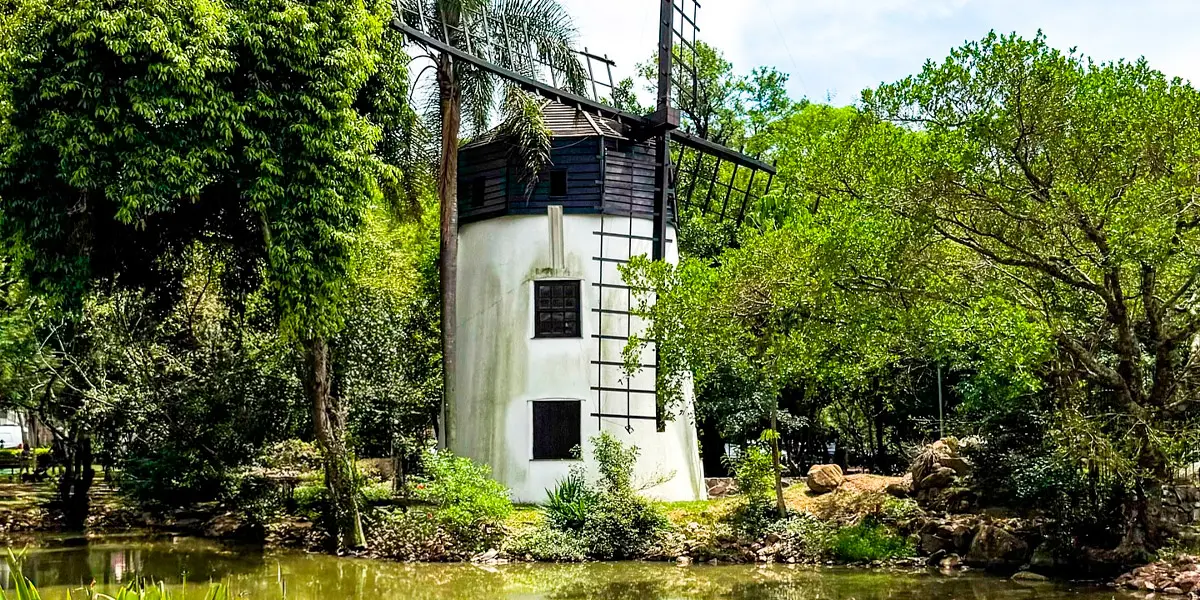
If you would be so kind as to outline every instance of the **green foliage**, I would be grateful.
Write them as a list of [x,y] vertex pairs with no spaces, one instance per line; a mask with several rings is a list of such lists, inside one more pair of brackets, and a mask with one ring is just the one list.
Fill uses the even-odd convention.
[[746,446],[736,459],[730,460],[741,502],[736,511],[734,518],[740,528],[750,535],[756,537],[771,523],[778,518],[774,494],[774,467],[769,447],[761,443],[754,443]]
[[633,483],[633,473],[639,453],[638,447],[624,445],[609,433],[603,432],[591,439],[593,457],[600,475],[594,483],[588,483],[581,469],[575,469],[552,490],[548,490],[548,500],[543,509],[548,527],[573,538],[563,551],[568,555],[578,548],[586,548],[588,556],[598,559],[627,559],[640,557],[657,541],[669,523],[659,506],[638,495]]
[[506,552],[510,555],[518,557],[528,557],[536,561],[553,562],[582,562],[588,559],[590,550],[586,538],[571,530],[566,530],[554,525],[541,525],[534,528],[520,531],[508,541]]
[[668,521],[657,506],[631,490],[623,493],[601,493],[600,498],[586,520],[583,531],[588,543],[589,553],[594,558],[608,560],[637,558],[645,555],[648,549],[655,544],[668,525]]
[[800,562],[822,562],[829,559],[836,529],[832,522],[826,521],[805,513],[799,513],[782,520],[777,520],[766,527],[765,533],[779,536],[781,544],[786,547],[790,555],[795,555]]
[[321,458],[318,450],[313,443],[294,438],[277,442],[265,448],[260,459],[266,468],[301,472],[315,471],[319,469]]
[[507,489],[501,484],[490,478],[490,468],[476,463],[467,458],[456,456],[445,450],[429,450],[423,456],[423,465],[429,482],[416,487],[416,497],[434,504],[439,522],[453,532],[468,535],[478,535],[481,529],[500,527],[513,510]]
[[830,545],[830,552],[833,557],[846,563],[865,563],[909,556],[914,552],[909,542],[895,533],[886,526],[868,521],[864,521],[855,525],[838,530],[833,536]]
[[553,489],[547,491],[547,499],[542,508],[548,524],[553,528],[566,531],[580,531],[584,528],[589,514],[599,502],[598,494],[590,488],[582,471],[573,469],[567,477],[559,481]]

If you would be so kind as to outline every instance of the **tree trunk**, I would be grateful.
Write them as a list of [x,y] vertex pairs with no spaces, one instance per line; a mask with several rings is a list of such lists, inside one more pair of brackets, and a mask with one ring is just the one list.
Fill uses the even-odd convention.
[[772,458],[777,509],[780,518],[786,517],[787,513],[786,503],[783,493],[781,459],[779,441],[778,418],[777,420],[778,408],[777,407],[771,411],[771,422],[770,426],[773,433],[771,444]]
[[1165,458],[1160,453],[1153,449],[1148,441],[1144,441],[1142,455],[1139,460],[1139,466],[1151,475],[1139,479],[1135,490],[1128,494],[1124,502],[1125,531],[1115,554],[1123,562],[1130,564],[1143,564],[1150,561],[1151,554],[1163,546],[1167,536],[1163,530],[1161,509],[1163,482],[1170,480],[1168,464]]
[[56,440],[60,448],[59,452],[63,470],[58,482],[58,501],[68,528],[80,529],[85,526],[90,507],[89,496],[95,473],[92,467],[93,459],[90,434],[76,430],[72,431],[68,430],[67,436]]
[[344,441],[344,417],[337,399],[332,393],[329,342],[323,338],[316,338],[306,343],[305,356],[308,373],[307,389],[312,405],[312,415],[316,440],[323,457],[329,512],[327,516],[331,532],[339,548],[360,548],[366,545],[358,506],[355,465]]
[[453,61],[448,54],[441,54],[437,74],[442,121],[441,136],[441,158],[438,181],[438,196],[440,204],[440,282],[442,317],[443,388],[442,433],[443,443],[449,448],[455,447],[455,420],[454,407],[456,367],[456,285],[458,238],[457,178],[458,170],[459,134],[461,118],[461,91],[455,78]]

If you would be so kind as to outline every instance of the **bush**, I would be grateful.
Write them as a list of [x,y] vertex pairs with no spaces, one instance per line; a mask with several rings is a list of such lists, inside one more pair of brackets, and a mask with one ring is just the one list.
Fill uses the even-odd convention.
[[735,524],[742,531],[752,537],[758,537],[778,517],[774,500],[774,478],[773,463],[770,451],[761,442],[748,445],[743,453],[737,458],[726,457],[733,470],[741,502],[732,516]]
[[322,467],[320,452],[313,443],[295,439],[288,439],[271,445],[263,452],[261,460],[266,467],[276,469],[301,471],[319,471]]
[[551,527],[561,530],[579,531],[583,529],[588,515],[594,508],[598,500],[597,494],[587,484],[586,479],[581,470],[573,468],[567,478],[560,480],[554,489],[547,491],[547,501],[542,511]]
[[856,563],[879,561],[908,556],[912,554],[913,550],[909,542],[895,533],[888,527],[872,521],[863,521],[858,524],[841,529],[834,534],[831,545],[831,553],[834,558],[843,562]]
[[589,549],[587,540],[575,532],[562,530],[549,525],[545,525],[520,532],[510,540],[507,551],[509,555],[517,557],[527,557],[536,561],[559,562],[582,562],[588,558]]
[[283,507],[283,499],[279,489],[275,482],[259,474],[243,472],[231,476],[226,491],[221,499],[222,504],[228,509],[241,514],[246,525],[250,529],[246,533],[257,536],[262,534],[268,524],[281,514]]
[[766,527],[766,533],[777,535],[783,548],[781,554],[795,557],[802,562],[820,562],[830,557],[836,529],[829,523],[809,514],[801,513],[782,520],[777,520]]
[[483,528],[498,528],[511,513],[513,508],[507,489],[500,483],[490,478],[490,468],[475,463],[468,458],[456,456],[445,450],[430,450],[425,453],[423,461],[428,481],[417,486],[416,494],[419,499],[427,501],[435,506],[438,519],[449,528],[460,534],[477,534]]
[[635,446],[627,447],[607,432],[592,438],[594,457],[600,476],[594,486],[588,483],[581,470],[575,469],[552,490],[548,490],[548,500],[543,509],[550,528],[572,538],[572,542],[563,547],[574,549],[586,547],[588,556],[599,559],[637,558],[645,554],[650,547],[657,543],[668,525],[667,519],[657,506],[638,495],[633,485],[633,471],[639,452]]

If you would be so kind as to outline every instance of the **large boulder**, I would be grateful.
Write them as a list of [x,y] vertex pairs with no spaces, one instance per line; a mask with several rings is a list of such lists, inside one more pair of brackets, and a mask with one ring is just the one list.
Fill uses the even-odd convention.
[[928,489],[940,489],[949,487],[955,482],[956,474],[953,469],[946,467],[939,467],[919,481],[914,479],[914,487],[919,490]]
[[1025,564],[1029,556],[1030,549],[1027,542],[1010,532],[998,526],[987,524],[981,524],[972,540],[965,559],[967,565],[999,570],[1015,570]]
[[969,475],[971,471],[970,462],[960,454],[960,442],[954,438],[946,438],[925,446],[912,462],[909,473],[912,478],[912,489],[916,491],[941,489],[955,486],[960,478]]
[[813,465],[809,470],[806,481],[807,485],[811,491],[819,494],[831,492],[839,487],[844,480],[844,474],[840,466],[833,464],[824,464],[822,465]]

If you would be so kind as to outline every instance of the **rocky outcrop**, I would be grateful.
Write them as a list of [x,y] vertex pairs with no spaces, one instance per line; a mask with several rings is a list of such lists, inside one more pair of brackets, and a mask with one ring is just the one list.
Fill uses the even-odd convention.
[[1162,503],[1159,515],[1164,527],[1186,544],[1200,544],[1200,486],[1188,483],[1180,483],[1175,485],[1164,487]]
[[[908,472],[912,482],[910,493],[924,508],[941,511],[964,512],[970,509],[975,503],[975,495],[968,485],[972,470],[969,460],[960,454],[961,444],[956,438],[946,438],[927,445],[914,459]],[[897,490],[888,492],[898,496],[901,490]]]
[[831,492],[840,487],[845,478],[841,467],[835,464],[826,464],[822,465],[813,465],[808,472],[806,482],[809,489],[815,493],[821,494]]
[[1043,570],[1031,565],[1031,559],[1044,540],[1040,523],[1032,520],[995,518],[976,514],[962,514],[941,516],[923,516],[912,520],[908,525],[908,531],[915,537],[919,553],[929,557],[930,566],[945,567],[943,558],[951,558],[955,561],[962,557],[961,562],[969,566],[1010,573],[1025,567],[1031,567],[1036,571]]
[[707,495],[710,498],[715,498],[722,497],[733,494],[737,492],[736,484],[734,479],[730,477],[714,477],[705,479]]
[[1161,561],[1140,567],[1118,578],[1116,584],[1121,587],[1172,596],[1187,596],[1191,598],[1200,597],[1200,557],[1184,555],[1171,560]]
[[965,560],[966,565],[996,570],[1008,570],[1017,569],[1026,563],[1031,551],[1030,544],[1020,537],[1001,527],[989,524],[981,524],[970,544]]

